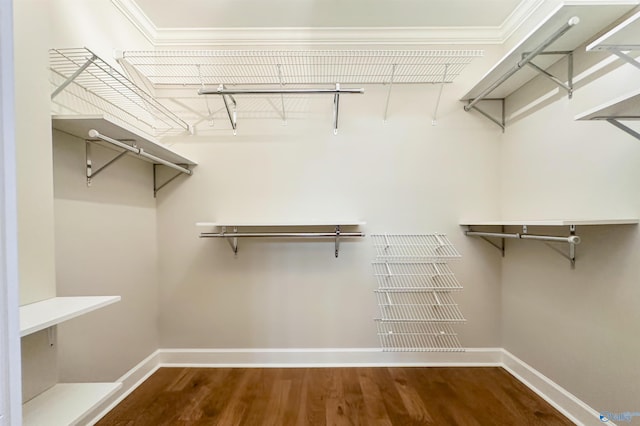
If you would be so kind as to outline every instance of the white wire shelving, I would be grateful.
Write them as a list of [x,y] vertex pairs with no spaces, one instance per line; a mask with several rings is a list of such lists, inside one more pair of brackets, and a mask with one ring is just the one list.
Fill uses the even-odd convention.
[[136,85],[113,67],[87,48],[65,48],[49,50],[50,69],[50,81],[53,89],[51,95],[53,113],[57,115],[81,115],[102,114],[127,124],[148,135],[155,137],[185,133],[191,130],[189,125],[148,93]]
[[[341,93],[364,93],[364,89],[343,87],[350,84],[363,84],[384,85],[388,87],[383,120],[387,118],[392,87],[397,84],[439,84],[441,92],[445,84],[453,82],[472,60],[483,55],[483,50],[230,50],[164,50],[160,51],[120,51],[118,60],[129,76],[141,85],[153,87],[158,94],[173,105],[179,105],[187,115],[194,118],[194,126],[207,121],[211,127],[214,120],[227,117],[235,134],[237,129],[237,118],[268,117],[281,118],[285,124],[288,118],[300,117],[305,112],[299,99],[309,99],[309,94],[324,91],[334,94],[334,133],[337,133],[339,97]],[[433,115],[435,125],[440,98],[438,94]],[[222,102],[208,100],[214,96],[219,97]],[[232,95],[244,96],[242,102]]]
[[275,51],[253,50],[165,50],[161,51],[122,51],[121,61],[130,66],[156,86],[169,85],[215,86],[219,84],[254,85],[271,85],[348,84],[431,83],[452,82],[473,59],[483,55],[483,50],[279,50]]
[[411,322],[391,322],[377,321],[377,329],[379,338],[385,351],[394,352],[414,352],[425,351],[425,348],[433,352],[460,352],[464,351],[458,338],[457,334],[451,325],[444,323],[435,324],[431,323]]
[[432,234],[372,234],[373,243],[376,250],[376,259],[372,264],[373,272],[379,287],[375,291],[380,317],[376,319],[379,340],[384,351],[464,351],[452,326],[466,321],[453,297],[452,292],[461,290],[462,286],[457,280],[447,261],[461,256],[445,234]]
[[413,260],[431,260],[456,258],[461,257],[459,253],[445,235],[436,233],[434,234],[408,234],[404,235],[396,234],[376,234],[372,236],[378,260],[396,260],[400,261]]
[[449,291],[460,290],[463,288],[458,281],[447,263],[405,263],[373,262],[374,274],[378,283],[378,289],[390,292],[399,291],[422,291],[426,290],[441,291]]

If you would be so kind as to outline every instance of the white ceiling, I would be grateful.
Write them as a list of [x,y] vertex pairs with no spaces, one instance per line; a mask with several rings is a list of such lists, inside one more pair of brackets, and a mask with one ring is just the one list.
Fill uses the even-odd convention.
[[177,1],[135,0],[136,4],[157,28],[287,28],[299,27],[310,28],[349,27],[353,28],[376,27],[500,27],[524,0],[183,0]]

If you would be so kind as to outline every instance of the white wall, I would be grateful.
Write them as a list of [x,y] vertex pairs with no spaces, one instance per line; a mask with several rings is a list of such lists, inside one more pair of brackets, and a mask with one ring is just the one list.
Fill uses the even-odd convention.
[[[637,226],[577,227],[583,241],[577,248],[577,265],[572,271],[568,261],[542,244],[526,241],[509,242],[502,266],[504,347],[543,373],[597,410],[615,412],[636,410],[640,388],[639,345],[640,320],[638,305],[640,294],[637,279],[640,274],[640,237]],[[502,209],[504,218],[611,218],[638,217],[640,212],[640,194],[636,188],[640,177],[640,142],[605,122],[574,122],[573,116],[639,87],[640,71],[629,65],[624,65],[603,75],[599,74],[580,85],[571,101],[560,95],[540,109],[513,122],[507,129],[502,142]],[[590,60],[583,54],[577,54],[576,66],[579,73]],[[542,86],[538,85],[525,90],[531,93],[537,88],[540,95]],[[522,99],[514,99],[513,104],[522,104]]]
[[[460,86],[446,86],[437,127],[430,124],[438,86],[397,85],[393,89],[387,125],[381,123],[387,92],[383,86],[366,87],[366,95],[341,96],[339,135],[332,135],[331,96],[297,101],[306,104],[307,113],[295,115],[284,127],[276,117],[264,120],[239,118],[238,135],[234,137],[222,119],[208,135],[175,141],[174,147],[199,163],[192,177],[183,178],[158,194],[158,228],[160,267],[160,317],[161,347],[229,348],[378,347],[373,318],[378,315],[373,291],[376,287],[370,264],[374,256],[370,238],[342,243],[339,259],[333,258],[333,242],[271,241],[242,239],[237,257],[223,240],[199,239],[195,221],[283,222],[339,218],[366,221],[365,233],[447,233],[463,254],[463,260],[453,262],[453,267],[466,289],[456,296],[469,322],[459,328],[464,346],[495,346],[500,344],[500,309],[499,260],[478,259],[474,242],[464,237],[458,224],[462,212],[495,215],[500,207],[487,201],[497,199],[499,188],[497,161],[499,128],[466,114],[457,98]],[[240,111],[246,101],[238,97]]]

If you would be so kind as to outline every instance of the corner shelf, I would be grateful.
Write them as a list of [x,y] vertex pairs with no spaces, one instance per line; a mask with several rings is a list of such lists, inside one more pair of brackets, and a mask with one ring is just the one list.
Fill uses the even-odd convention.
[[[566,90],[571,98],[572,90],[572,52],[579,46],[587,41],[612,22],[632,9],[637,3],[621,0],[620,1],[582,2],[564,1],[519,43],[506,54],[476,85],[463,96],[461,100],[470,102],[464,107],[466,111],[474,109],[504,129],[506,124],[504,120],[504,99],[530,81],[537,74],[519,72],[525,65],[529,65],[536,71],[544,75]],[[560,59],[560,55],[569,57],[567,82],[544,71]],[[502,118],[496,118],[474,106],[480,100],[502,100]],[[535,56],[537,64],[530,62]],[[574,17],[578,17],[578,24]]]
[[[360,232],[343,232],[342,227],[356,227],[365,225],[365,222],[355,221],[311,221],[307,222],[273,223],[233,222],[198,222],[195,226],[218,229],[218,232],[204,232],[200,233],[200,238],[225,238],[236,255],[238,251],[238,238],[254,238],[258,237],[271,238],[333,238],[335,241],[335,257],[337,258],[339,254],[339,250],[340,238],[347,237],[364,237],[364,233]],[[256,228],[260,229],[271,228],[321,228],[332,227],[333,231],[287,231],[283,230],[279,232],[258,231],[237,232],[240,227],[247,228]],[[231,228],[232,232],[228,232],[227,228]]]
[[640,89],[639,89],[594,108],[576,116],[575,120],[581,121],[598,120],[606,121],[640,141],[640,133],[620,121],[635,121],[640,120]]
[[640,62],[635,58],[627,53],[629,51],[640,51],[640,16],[640,12],[637,12],[613,28],[586,47],[586,51],[607,51],[615,55],[634,66],[640,69]]
[[[459,224],[465,228],[465,235],[470,236],[479,237],[492,245],[502,252],[503,257],[505,254],[505,239],[523,239],[568,244],[568,253],[566,254],[555,249],[565,257],[569,259],[572,268],[575,267],[576,255],[575,250],[575,246],[581,242],[581,238],[576,234],[576,226],[632,225],[637,225],[640,219],[634,218],[621,218],[619,219],[581,219],[531,220],[477,221],[464,221]],[[569,236],[528,234],[528,226],[551,227],[568,227]],[[508,226],[518,226],[522,227],[522,233],[508,233],[504,232],[504,228]],[[500,227],[499,231],[492,232],[484,231],[474,231],[473,228],[478,226],[483,227]],[[502,244],[497,244],[489,238],[500,239]]]
[[57,297],[26,305],[20,307],[20,334],[22,337],[50,327],[79,316],[112,304],[121,300],[121,296],[83,296],[79,297]]
[[27,402],[23,406],[23,425],[28,426],[55,425],[74,425],[93,409],[113,395],[121,387],[123,383],[63,383],[58,384]]
[[[85,140],[86,156],[86,167],[87,185],[91,184],[93,178],[100,172],[127,153],[139,154],[135,157],[154,164],[154,196],[162,188],[178,176],[184,173],[188,175],[192,174],[191,168],[197,164],[161,144],[153,138],[145,135],[124,123],[120,123],[105,115],[52,115],[52,128]],[[115,144],[118,153],[114,158],[96,169],[91,161],[90,143],[96,143],[113,149]],[[161,165],[178,170],[178,173],[162,183],[158,181],[156,167]]]

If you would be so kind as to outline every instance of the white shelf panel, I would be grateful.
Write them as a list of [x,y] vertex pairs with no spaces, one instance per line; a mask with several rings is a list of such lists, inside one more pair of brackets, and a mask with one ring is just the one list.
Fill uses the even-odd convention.
[[[466,100],[475,98],[485,89],[501,77],[522,59],[522,53],[532,51],[541,44],[573,17],[578,16],[580,22],[552,44],[546,51],[573,51],[582,44],[588,41],[612,22],[633,8],[638,2],[622,1],[602,1],[584,2],[564,1],[519,43],[512,49],[469,91],[461,99]],[[491,98],[505,98],[522,86],[538,74],[534,70],[526,71],[521,69],[486,97]],[[556,55],[545,55],[536,57],[534,62],[544,70],[562,57]]]
[[376,294],[380,311],[380,321],[416,322],[450,323],[465,322],[464,317],[452,297],[449,293],[423,292],[389,292],[380,290],[376,290]]
[[639,89],[601,105],[596,107],[576,116],[574,120],[593,120],[611,118],[619,118],[629,120],[636,119],[640,119],[640,89]]
[[447,263],[438,263],[384,262],[373,262],[374,275],[378,283],[378,289],[386,291],[423,291],[427,290],[440,291],[462,290],[462,287],[455,277]]
[[76,424],[81,418],[116,392],[123,385],[120,383],[67,383],[56,385],[23,405],[23,426],[64,426]]
[[[138,148],[142,148],[146,152],[176,164],[182,164],[195,165],[196,163],[178,154],[172,150],[156,141],[155,139],[136,131],[132,128],[123,123],[117,123],[106,115],[52,115],[52,127],[57,130],[64,132],[85,140],[95,140],[88,137],[89,130],[94,129],[103,135],[121,141],[130,145],[136,144]],[[148,161],[143,156],[138,158]]]
[[297,227],[330,226],[334,226],[338,225],[343,226],[362,226],[367,223],[362,221],[344,220],[327,221],[323,220],[310,220],[303,222],[234,222],[230,221],[224,222],[200,222],[196,223],[196,226],[201,227],[274,227]]
[[461,345],[457,335],[450,324],[442,323],[435,324],[410,322],[406,323],[400,322],[394,322],[376,321],[377,324],[378,334],[383,351],[422,352],[459,352],[464,351]]
[[625,47],[629,48],[621,50],[636,50],[640,49],[640,12],[637,12],[622,22],[588,45],[586,49],[588,51],[599,50],[607,50],[611,47]]
[[476,221],[464,221],[460,222],[460,225],[465,226],[521,226],[525,225],[530,226],[548,226],[593,225],[614,225],[637,224],[639,223],[639,219],[635,218],[624,218],[620,219],[573,219],[529,220]]
[[26,305],[20,307],[20,329],[21,337],[28,335],[47,328],[76,317],[104,307],[121,300],[121,296],[84,296],[80,297],[57,297]]

